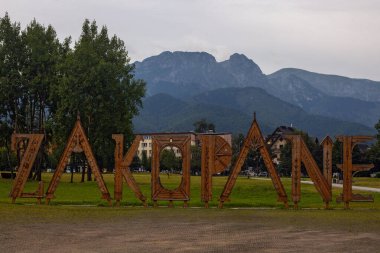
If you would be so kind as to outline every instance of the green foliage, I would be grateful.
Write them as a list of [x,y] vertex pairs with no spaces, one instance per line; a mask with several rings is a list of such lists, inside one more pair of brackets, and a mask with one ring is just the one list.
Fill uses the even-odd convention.
[[215,132],[215,125],[213,123],[209,123],[205,120],[207,119],[201,119],[193,124],[193,125],[195,129],[193,130],[197,133],[203,133],[210,132]]
[[136,154],[133,158],[132,163],[131,161],[131,166],[129,167],[136,169],[134,168],[138,168],[141,167],[141,163],[142,164],[140,159]]
[[81,121],[98,160],[102,167],[111,167],[113,163],[113,150],[114,144],[110,136],[114,133],[122,133],[128,136],[132,136],[132,119],[137,113],[142,104],[141,100],[145,92],[145,82],[133,79],[133,65],[129,65],[129,59],[123,41],[116,36],[108,37],[107,27],[102,27],[99,32],[95,20],[91,24],[87,19],[83,25],[81,35],[73,50],[69,51],[62,66],[63,75],[60,82],[55,87],[55,92],[54,96],[57,102],[57,109],[52,111],[54,120],[53,130],[56,143],[62,143],[67,137],[75,121],[78,111],[81,116]]
[[[374,171],[380,171],[380,119],[377,124],[375,126],[376,132],[377,130],[376,137],[376,143],[373,144],[370,148],[366,155],[367,160],[372,163],[376,166],[375,167],[373,170]],[[376,175],[379,176],[379,174]]]
[[236,161],[243,145],[245,137],[242,133],[241,133],[234,135],[232,139],[232,155],[231,164],[235,164]]
[[26,59],[26,51],[25,42],[22,38],[20,24],[18,23],[12,23],[7,13],[0,21],[0,106],[1,120],[3,124],[6,124],[17,131],[25,131],[25,111],[27,95],[25,82],[25,78],[23,75]]
[[[312,155],[315,160],[320,168],[322,168],[323,156],[323,152],[322,148],[319,143],[319,141],[316,137],[315,139],[309,136],[308,133],[298,130],[296,130],[294,134],[299,134],[302,138]],[[284,175],[288,175],[288,177],[291,173],[292,163],[292,152],[291,143],[288,141],[281,149],[281,158],[279,166],[280,171],[279,172]],[[302,172],[305,173],[307,172],[302,163]]]
[[291,149],[292,151],[292,147],[291,143],[287,142],[280,150],[280,162],[277,168],[280,175],[289,176],[291,175],[292,158],[292,154]]
[[197,145],[192,145],[191,148],[191,173],[194,175],[200,175],[201,173],[201,156],[202,152],[200,147]]
[[[241,169],[243,171],[250,169],[257,173],[266,170],[264,162],[259,151],[258,150],[250,149],[244,162]],[[232,155],[231,164],[234,165],[240,153],[243,146],[245,140],[245,136],[240,133],[232,137]]]
[[151,158],[148,158],[147,155],[147,151],[145,150],[142,151],[141,165],[146,169],[150,170],[151,168]]
[[175,171],[178,172],[182,170],[182,161],[181,157],[177,157],[174,150],[176,149],[172,149],[166,148],[161,151],[160,158],[160,170],[165,170],[171,172]]
[[[13,130],[20,133],[45,133],[45,148],[49,144],[53,151],[48,161],[42,163],[56,164],[68,136],[74,124],[78,111],[82,117],[82,123],[101,167],[113,167],[113,155],[114,143],[110,137],[112,133],[122,133],[128,136],[132,136],[132,119],[137,113],[142,104],[141,98],[145,95],[145,82],[133,79],[133,72],[134,66],[129,63],[129,58],[123,41],[115,36],[109,38],[106,27],[102,27],[99,32],[95,20],[91,24],[87,19],[83,24],[81,37],[71,49],[71,38],[67,38],[60,44],[53,26],[46,27],[33,20],[22,32],[19,23],[12,23],[9,17],[6,13],[0,20],[0,115],[2,131],[0,137],[2,144],[9,148],[10,136]],[[46,157],[47,150],[43,150],[45,154],[40,157]]]

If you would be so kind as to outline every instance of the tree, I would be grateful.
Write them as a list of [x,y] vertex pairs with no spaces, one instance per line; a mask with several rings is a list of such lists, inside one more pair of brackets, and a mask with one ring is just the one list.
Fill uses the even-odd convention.
[[160,158],[160,168],[161,170],[174,171],[180,171],[181,169],[181,158],[177,157],[176,156],[174,150],[175,149],[164,149],[161,151]]
[[[13,132],[22,132],[26,130],[25,125],[25,120],[26,92],[26,88],[24,79],[24,71],[26,56],[25,44],[22,38],[20,24],[18,23],[12,23],[7,12],[4,17],[0,19],[0,120],[1,128],[0,137],[2,145],[5,149],[7,154],[3,158],[7,159],[6,163],[13,173],[13,169],[17,163],[13,163],[12,154],[10,151],[10,137]],[[20,153],[18,153],[16,161],[20,159]]]
[[141,161],[140,159],[136,154],[133,158],[133,159],[130,166],[132,169],[139,168],[141,167]]
[[380,119],[377,124],[375,126],[376,132],[377,130],[376,137],[376,143],[372,145],[366,155],[368,160],[375,165],[373,171],[378,172],[380,171]]
[[48,26],[47,28],[33,20],[22,33],[23,40],[25,41],[26,51],[26,60],[24,69],[25,81],[27,88],[28,103],[27,106],[27,121],[28,132],[35,132],[33,131],[44,133],[45,129],[46,114],[47,110],[51,106],[51,102],[49,98],[51,87],[58,82],[58,65],[60,62],[60,44],[56,36],[56,33],[52,26]]
[[234,136],[233,135],[232,142],[232,155],[231,164],[235,164],[236,161],[241,150],[245,138],[243,134],[240,133]]
[[192,145],[191,148],[191,174],[196,175],[200,175],[201,171],[201,152],[202,154],[201,148],[197,145]]
[[[10,19],[7,12],[0,22],[0,84],[1,122],[2,128],[7,130],[2,132],[2,138],[5,142],[7,149],[12,130],[19,133],[45,133],[46,114],[50,104],[49,97],[51,85],[57,81],[57,68],[60,56],[60,44],[57,38],[54,30],[51,26],[45,27],[39,24],[34,19],[23,32],[18,23],[11,23]],[[41,179],[39,167],[43,164],[48,164],[45,160],[47,151],[42,148],[37,158],[37,176],[39,180]]]
[[77,113],[80,112],[82,124],[88,137],[100,167],[113,167],[113,154],[114,144],[110,136],[114,133],[122,133],[126,136],[132,136],[132,119],[137,113],[142,104],[142,98],[145,93],[145,82],[133,79],[133,65],[129,64],[130,60],[122,40],[115,36],[109,38],[106,26],[102,26],[99,33],[95,20],[91,23],[85,19],[79,40],[76,42],[73,50],[68,50],[61,68],[62,76],[59,83],[55,86],[53,97],[57,102],[52,111],[54,122],[53,126],[55,143],[64,143],[75,121]]
[[211,132],[209,131],[215,132],[215,125],[213,123],[209,123],[205,120],[207,119],[201,119],[193,124],[193,125],[195,129],[193,130],[197,133],[202,133]]
[[[32,133],[36,132],[43,133],[47,136],[45,127],[47,119],[52,103],[50,99],[51,87],[57,83],[59,79],[58,74],[58,66],[60,62],[60,44],[53,27],[49,25],[47,28],[33,20],[22,33],[22,37],[25,43],[26,51],[26,60],[24,68],[25,83],[27,88],[26,120],[27,132]],[[49,139],[45,138],[37,158],[35,173],[35,177],[41,181],[41,167],[47,163],[47,155],[46,146]]]
[[144,168],[147,169],[149,168],[149,170],[151,166],[150,165],[150,160],[147,156],[147,151],[145,150],[143,150],[142,153],[141,163]]
[[0,99],[1,107],[0,105],[1,120],[3,124],[17,132],[21,132],[25,131],[25,109],[27,96],[26,95],[26,87],[25,83],[24,70],[26,58],[26,47],[21,35],[21,30],[19,22],[12,24],[7,12],[4,17],[0,21]]

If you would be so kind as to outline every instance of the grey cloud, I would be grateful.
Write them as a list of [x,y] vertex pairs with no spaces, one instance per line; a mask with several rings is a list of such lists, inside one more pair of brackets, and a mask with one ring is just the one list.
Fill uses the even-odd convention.
[[321,0],[317,1],[301,0],[282,1],[278,0],[253,1],[249,0],[207,0],[202,1],[168,0],[147,0],[131,1],[121,0],[99,1],[84,0],[80,1],[70,0],[63,1],[41,0],[30,1],[26,0],[0,0],[0,12],[8,11],[13,21],[20,21],[23,27],[35,17],[41,23],[54,25],[61,40],[71,34],[74,40],[79,36],[84,18],[95,19],[99,26],[106,25],[111,34],[116,34],[125,41],[128,50],[133,62],[166,50],[205,51],[211,53],[219,60],[223,60],[235,52],[243,53],[257,62],[265,73],[270,73],[284,67],[296,67],[318,72],[329,73],[380,80],[380,56],[380,2],[373,0]]

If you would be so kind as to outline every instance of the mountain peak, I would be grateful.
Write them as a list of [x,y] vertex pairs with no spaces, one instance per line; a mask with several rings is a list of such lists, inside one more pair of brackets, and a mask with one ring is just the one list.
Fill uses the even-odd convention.
[[253,61],[243,54],[235,53],[231,55],[229,59],[229,61],[246,61],[253,62]]
[[206,52],[197,52],[179,51],[175,51],[171,52],[169,51],[165,51],[158,55],[158,57],[163,58],[173,58],[178,60],[187,61],[191,61],[208,62],[215,63],[216,61],[215,57],[212,55]]

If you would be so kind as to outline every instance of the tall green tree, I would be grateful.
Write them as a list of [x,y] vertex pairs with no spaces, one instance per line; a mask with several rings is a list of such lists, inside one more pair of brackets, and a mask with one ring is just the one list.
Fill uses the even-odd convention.
[[54,135],[56,143],[64,143],[75,121],[78,112],[80,113],[82,124],[92,145],[94,152],[101,167],[113,167],[113,154],[114,144],[110,136],[114,133],[122,133],[128,136],[132,136],[132,119],[138,112],[142,104],[142,98],[145,93],[145,83],[141,80],[135,80],[133,71],[134,67],[130,61],[123,41],[116,36],[109,37],[107,29],[104,25],[99,31],[95,21],[91,23],[85,19],[80,37],[73,49],[68,51],[61,69],[62,76],[59,83],[54,88],[53,98],[57,101],[52,111],[54,118]]
[[[52,26],[46,27],[33,20],[22,33],[22,37],[25,44],[26,52],[26,59],[23,73],[26,86],[26,110],[25,115],[27,132],[32,133],[43,133],[48,137],[52,136],[46,134],[46,124],[52,104],[50,97],[51,89],[59,80],[58,69],[61,59],[60,49],[61,45]],[[37,163],[35,169],[35,177],[41,181],[41,169],[47,165],[47,143],[50,139],[45,138],[37,159]]]
[[27,87],[27,113],[26,115],[28,132],[45,132],[45,123],[47,119],[47,113],[51,106],[50,94],[51,87],[55,85],[59,80],[58,69],[61,57],[60,52],[60,44],[55,31],[52,26],[45,27],[33,20],[22,33],[22,35],[26,49],[26,59],[23,73],[25,78],[25,83]]
[[17,132],[21,132],[25,131],[25,109],[27,96],[24,71],[26,59],[26,47],[21,35],[21,28],[19,23],[12,23],[7,13],[0,20],[0,104],[1,122],[5,128],[6,127],[13,129]]
[[19,23],[12,23],[7,12],[4,17],[0,19],[0,129],[0,142],[5,149],[6,155],[2,157],[7,159],[5,160],[12,172],[15,165],[16,165],[11,158],[12,154],[10,150],[10,137],[13,132],[22,132],[26,131],[26,119],[25,110],[27,102],[25,79],[24,71],[26,59],[26,48],[21,33],[21,28]]

